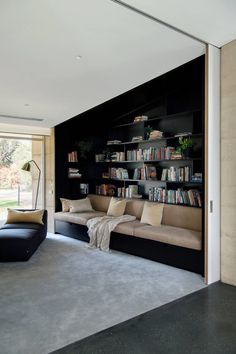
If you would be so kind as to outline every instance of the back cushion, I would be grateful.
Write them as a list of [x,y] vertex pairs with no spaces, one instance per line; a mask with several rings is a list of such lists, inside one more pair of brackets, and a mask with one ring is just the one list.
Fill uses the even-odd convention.
[[137,219],[141,219],[142,214],[144,205],[144,200],[131,200],[127,199],[126,207],[125,212],[125,214],[131,215],[136,217]]
[[111,197],[107,196],[98,195],[90,194],[87,197],[90,199],[92,206],[93,209],[99,211],[101,211],[107,213],[107,212],[110,202]]
[[196,208],[177,205],[171,205],[165,204],[164,207],[163,213],[162,224],[172,226],[189,229],[191,230],[200,231],[202,230],[202,209],[200,208]]

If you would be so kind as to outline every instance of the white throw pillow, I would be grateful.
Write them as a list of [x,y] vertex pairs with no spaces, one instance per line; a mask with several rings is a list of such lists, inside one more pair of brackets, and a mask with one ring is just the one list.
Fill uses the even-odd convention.
[[85,199],[74,200],[70,200],[70,209],[69,211],[74,213],[79,212],[90,212],[95,210],[93,209],[89,198],[83,198]]
[[62,211],[65,212],[69,212],[70,210],[70,204],[71,200],[63,198],[60,198],[60,199],[62,206]]
[[113,197],[112,197],[110,201],[109,208],[108,207],[107,215],[111,216],[118,217],[123,215],[126,207],[126,200],[124,199],[117,199]]
[[160,226],[162,221],[163,209],[164,204],[162,203],[157,203],[145,202],[144,204],[143,213],[142,211],[141,223],[145,223],[149,224],[153,226]]

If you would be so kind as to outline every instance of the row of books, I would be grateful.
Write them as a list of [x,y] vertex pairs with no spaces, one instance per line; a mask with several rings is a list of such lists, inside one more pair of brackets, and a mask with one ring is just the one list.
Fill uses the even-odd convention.
[[191,178],[191,170],[192,170],[190,166],[186,166],[177,168],[177,167],[172,166],[168,169],[163,169],[162,171],[161,180],[164,181],[171,181],[186,182],[190,182]]
[[113,152],[111,155],[111,161],[125,161],[125,153],[123,152]]
[[129,185],[129,186],[125,188],[126,187],[117,188],[117,197],[124,198],[142,198],[142,195],[139,195],[138,192],[138,186],[136,185]]
[[78,160],[77,151],[71,151],[73,152],[69,152],[68,155],[68,162],[78,162]]
[[168,190],[164,188],[158,187],[154,187],[149,189],[149,200],[152,201],[166,203],[177,204],[181,204],[199,207],[202,207],[202,193],[197,190],[192,189],[188,190],[179,189],[175,190]]
[[124,168],[110,168],[108,173],[110,178],[126,179],[130,179],[129,178],[128,170]]
[[111,184],[102,184],[100,185],[96,185],[95,191],[96,189],[96,194],[100,195],[109,196],[115,195],[116,188],[117,187]]
[[157,173],[156,168],[157,167],[148,165],[140,168],[136,168],[134,169],[133,178],[135,180],[157,180]]
[[127,150],[127,159],[128,161],[132,160],[137,161],[144,160],[148,161],[155,160],[170,160],[171,158],[171,153],[175,151],[175,147],[154,147],[150,146],[150,147],[145,149],[141,149]]

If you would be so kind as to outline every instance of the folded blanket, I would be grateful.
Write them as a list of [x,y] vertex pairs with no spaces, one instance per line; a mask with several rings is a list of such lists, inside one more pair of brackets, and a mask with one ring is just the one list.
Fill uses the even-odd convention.
[[89,246],[93,248],[98,248],[104,251],[108,251],[109,250],[110,240],[110,234],[115,228],[118,224],[131,221],[133,221],[137,218],[135,216],[127,215],[123,215],[119,217],[118,217],[109,216],[97,217],[91,219],[87,221],[88,233],[88,234],[90,238]]

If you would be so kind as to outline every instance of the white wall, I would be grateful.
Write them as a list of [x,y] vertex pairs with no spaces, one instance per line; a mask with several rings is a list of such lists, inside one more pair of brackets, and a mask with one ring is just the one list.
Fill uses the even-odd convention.
[[[206,73],[208,82],[207,89],[207,94],[208,100],[207,109],[208,123],[206,120],[206,138],[208,141],[208,157],[206,169],[208,171],[207,182],[206,194],[208,194],[208,198],[206,200],[206,210],[208,222],[208,237],[206,237],[207,260],[206,264],[207,274],[206,278],[208,284],[220,280],[220,50],[214,46],[208,45],[207,65],[208,69]],[[212,211],[211,208],[211,203],[212,205]]]

